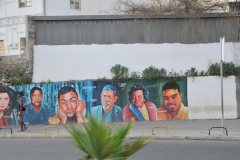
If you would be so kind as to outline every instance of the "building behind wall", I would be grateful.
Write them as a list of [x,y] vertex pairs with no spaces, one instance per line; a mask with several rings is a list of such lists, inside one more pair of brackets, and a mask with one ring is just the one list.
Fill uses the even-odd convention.
[[[79,15],[108,14],[101,11],[106,9],[111,4],[111,0],[77,0],[79,1],[73,0],[1,0],[0,3],[0,58],[2,71],[17,65],[22,67],[26,72],[28,74],[32,74],[33,63],[32,60],[32,54],[29,54],[29,51],[32,52],[32,44],[28,41],[28,37],[35,37],[34,27],[33,29],[34,25],[28,26],[28,16],[32,16],[67,15]],[[3,81],[8,81],[3,73],[0,77]]]

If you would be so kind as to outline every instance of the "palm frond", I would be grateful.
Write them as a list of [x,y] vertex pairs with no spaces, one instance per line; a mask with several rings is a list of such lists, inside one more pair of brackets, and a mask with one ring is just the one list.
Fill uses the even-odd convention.
[[82,155],[82,160],[93,159],[99,160],[106,159],[125,159],[132,155],[145,146],[152,140],[149,138],[144,138],[140,137],[136,140],[132,142],[127,142],[126,136],[128,135],[133,125],[133,121],[130,121],[126,126],[122,126],[116,129],[112,126],[107,126],[106,123],[98,122],[95,118],[90,116],[88,119],[88,124],[78,124],[66,125],[66,128],[70,134],[74,145],[85,153],[87,155]]

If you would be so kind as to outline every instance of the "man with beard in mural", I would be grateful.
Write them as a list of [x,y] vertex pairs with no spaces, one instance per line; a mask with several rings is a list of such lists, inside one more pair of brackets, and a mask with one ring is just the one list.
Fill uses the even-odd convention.
[[31,103],[28,104],[26,108],[24,118],[23,116],[23,121],[28,124],[49,124],[48,121],[49,116],[50,118],[51,113],[47,106],[44,106],[42,103],[43,93],[41,88],[37,87],[33,87],[30,91],[30,95]]
[[115,86],[111,85],[107,85],[102,89],[101,98],[101,105],[93,107],[91,110],[91,115],[95,117],[98,121],[111,122],[117,122],[122,121],[122,109],[118,106],[114,104],[117,100],[117,89]]
[[87,120],[83,115],[83,114],[85,111],[85,105],[84,101],[78,99],[78,95],[75,89],[75,88],[69,86],[65,86],[61,88],[58,93],[58,102],[59,108],[57,112],[57,116],[60,120],[61,125],[62,124],[71,123],[77,123],[86,122]]
[[143,85],[139,84],[138,84],[131,87],[129,92],[128,93],[130,102],[124,107],[123,112],[123,121],[128,121],[132,119],[136,121],[155,120],[156,120],[156,111],[157,109],[154,103],[148,101],[148,95],[147,91]]
[[182,102],[182,93],[181,93],[179,84],[177,83],[166,82],[162,87],[162,97],[164,102],[164,106],[161,106],[157,111],[157,119],[160,120],[177,120],[188,119],[188,107],[185,107]]

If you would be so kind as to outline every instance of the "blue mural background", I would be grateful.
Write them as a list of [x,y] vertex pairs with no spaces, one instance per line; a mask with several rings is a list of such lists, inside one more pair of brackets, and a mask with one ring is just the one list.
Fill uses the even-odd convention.
[[[108,81],[96,81],[86,80],[88,81],[64,82],[55,83],[39,84],[33,84],[14,86],[10,86],[8,87],[15,91],[15,96],[19,92],[24,92],[24,97],[28,103],[31,103],[30,95],[30,91],[33,87],[37,87],[41,88],[43,92],[42,99],[42,105],[48,108],[51,117],[57,117],[57,109],[59,108],[58,103],[58,92],[62,87],[66,86],[70,86],[74,88],[78,94],[79,99],[85,102],[86,106],[83,116],[87,118],[89,116],[91,109],[96,106],[101,105],[101,96],[102,88],[107,85],[112,83]],[[137,84],[141,84],[147,89],[148,95],[148,101],[149,101],[155,104],[157,108],[164,105],[162,98],[162,94],[161,87],[168,80],[163,79],[152,81],[141,79],[137,80],[126,80],[118,82],[116,86],[118,91],[117,92],[118,99],[114,104],[118,106],[123,109],[129,101],[128,98],[128,93],[131,87]],[[178,79],[177,83],[179,83],[182,94],[182,103],[186,106],[188,106],[187,95],[187,77],[183,77]],[[13,106],[14,111],[18,110],[19,103]],[[13,124],[19,125],[18,121],[15,119]]]
[[59,106],[58,105],[58,90],[64,86],[70,86],[76,89],[78,96],[79,99],[85,101],[86,105],[86,118],[89,111],[89,109],[94,106],[93,99],[95,99],[94,97],[94,93],[96,86],[94,86],[94,81],[81,81],[79,82],[67,82],[59,83],[39,84],[34,84],[15,86],[8,86],[17,92],[24,92],[24,96],[25,98],[28,102],[29,103],[31,102],[30,97],[30,92],[31,88],[36,87],[37,87],[41,88],[43,92],[43,96],[42,103],[43,105],[47,106],[50,111],[52,116],[56,116],[56,110]]

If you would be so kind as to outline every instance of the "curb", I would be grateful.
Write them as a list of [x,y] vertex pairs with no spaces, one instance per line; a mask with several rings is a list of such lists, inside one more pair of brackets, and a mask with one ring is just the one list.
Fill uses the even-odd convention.
[[[143,136],[141,137],[152,138],[154,140],[214,140],[231,141],[240,141],[240,137],[231,137],[223,136],[225,137],[219,136],[158,136],[154,135],[156,136]],[[130,136],[127,138],[131,139],[135,139],[141,136]]]
[[[212,140],[229,141],[240,141],[240,137],[236,137],[220,136],[171,136],[165,135],[167,136],[155,135],[142,135],[144,136],[139,135],[133,136],[135,135],[129,136],[127,136],[127,139],[137,139],[138,137],[149,138],[150,138],[154,140]],[[69,139],[72,137],[69,135],[0,135],[0,139],[46,139]]]

